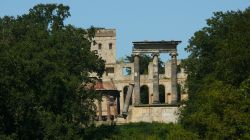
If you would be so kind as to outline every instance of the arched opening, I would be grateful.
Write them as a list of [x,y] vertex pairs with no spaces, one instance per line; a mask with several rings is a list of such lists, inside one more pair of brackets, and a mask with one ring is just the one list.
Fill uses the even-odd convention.
[[143,104],[149,104],[149,89],[147,85],[142,85],[144,86],[141,86],[140,91],[140,95],[142,105]]
[[171,104],[172,96],[171,98],[171,93],[168,93],[167,96],[167,104]]
[[181,99],[181,84],[177,83],[177,101],[178,103]]
[[[128,89],[128,86],[126,86],[123,88],[123,91],[124,103],[125,101]],[[130,98],[129,105],[132,105],[132,95]]]
[[159,99],[160,103],[165,103],[165,86],[163,85],[159,85]]

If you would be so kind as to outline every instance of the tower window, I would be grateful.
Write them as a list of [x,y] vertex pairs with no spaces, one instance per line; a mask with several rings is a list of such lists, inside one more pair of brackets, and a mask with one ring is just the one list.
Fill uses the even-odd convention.
[[112,43],[109,43],[109,49],[112,49]]
[[102,48],[102,44],[100,42],[98,45],[98,49],[101,50]]

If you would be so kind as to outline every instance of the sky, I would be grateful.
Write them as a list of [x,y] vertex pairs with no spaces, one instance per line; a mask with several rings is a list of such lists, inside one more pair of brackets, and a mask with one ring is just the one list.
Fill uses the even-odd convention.
[[[1,0],[0,9],[0,18],[6,15],[13,16],[21,15],[26,13],[35,5],[41,3],[61,3],[70,6],[71,17],[66,20],[66,24],[71,24],[77,27],[86,28],[93,26],[97,27],[112,28],[116,29],[117,37],[116,36],[117,42],[117,59],[131,54],[132,50],[132,41],[142,41],[146,40],[150,41],[171,40],[179,40],[183,42],[178,45],[178,59],[184,59],[188,57],[188,53],[183,49],[188,45],[188,41],[193,35],[197,31],[206,26],[206,19],[207,19],[213,16],[213,12],[220,11],[243,10],[250,6],[250,0],[122,0],[60,0],[17,0]],[[170,58],[168,54],[161,54],[161,58],[165,61]]]

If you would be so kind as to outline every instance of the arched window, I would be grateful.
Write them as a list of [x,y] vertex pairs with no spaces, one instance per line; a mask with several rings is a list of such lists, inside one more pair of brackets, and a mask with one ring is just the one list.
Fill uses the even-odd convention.
[[181,100],[181,84],[177,83],[177,102]]
[[[128,89],[128,86],[126,86],[123,88],[123,91],[124,103],[125,101]],[[132,95],[130,98],[129,105],[132,105]]]
[[147,85],[142,85],[144,86],[141,86],[140,91],[140,95],[142,105],[143,104],[149,104],[149,89]]
[[165,103],[165,86],[163,85],[159,85],[159,99],[160,103]]

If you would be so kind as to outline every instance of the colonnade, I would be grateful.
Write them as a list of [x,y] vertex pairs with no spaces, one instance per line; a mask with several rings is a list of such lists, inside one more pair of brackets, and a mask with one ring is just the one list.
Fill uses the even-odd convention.
[[[152,62],[153,62],[153,84],[153,104],[158,104],[160,103],[159,98],[159,62],[159,52],[155,53],[156,52],[152,53],[151,53],[153,58]],[[171,59],[171,93],[172,97],[171,102],[173,104],[177,103],[178,98],[177,91],[177,53],[174,51],[170,53]],[[140,60],[140,53],[135,53],[134,56],[134,105],[137,105],[141,104],[140,95],[140,68],[139,64]]]

